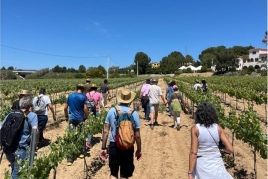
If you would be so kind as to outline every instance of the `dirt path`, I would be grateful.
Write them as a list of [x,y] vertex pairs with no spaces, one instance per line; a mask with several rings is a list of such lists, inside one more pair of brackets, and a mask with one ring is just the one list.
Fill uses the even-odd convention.
[[[144,114],[141,108],[139,112],[141,124],[142,153],[143,155],[140,161],[135,161],[135,169],[132,179],[182,179],[187,178],[188,166],[188,157],[190,145],[190,128],[194,123],[193,119],[188,115],[181,113],[181,124],[182,128],[178,131],[172,128],[173,124],[173,119],[167,116],[167,112],[161,113],[159,114],[158,121],[160,125],[151,130],[144,118]],[[95,137],[95,144],[85,159],[89,169],[90,178],[95,179],[108,179],[109,177],[108,159],[105,163],[101,163],[98,158],[101,147],[101,134],[93,136]],[[234,145],[237,168],[236,172],[249,174],[249,173],[253,172],[253,155],[249,146],[240,141],[235,140],[235,147]],[[58,165],[56,178],[63,179],[81,179],[85,178],[86,174],[84,171],[84,160],[78,158],[73,164],[72,166],[66,166],[66,159]],[[68,123],[62,122],[58,128],[45,131],[45,137],[55,141],[57,135],[63,135]],[[258,174],[258,179],[267,178],[267,160],[261,159],[258,156],[257,160]],[[4,178],[4,168],[7,168],[8,164],[4,156],[3,161],[0,166],[0,179]],[[164,93],[167,87],[166,83],[160,78],[159,85]],[[63,115],[63,106],[57,107],[58,115]],[[42,148],[38,153],[45,153],[46,148]],[[231,139],[230,131],[226,130],[227,136]],[[234,170],[230,168],[229,172],[233,175]],[[109,102],[109,106],[114,103],[114,99]],[[53,170],[49,178],[53,179]],[[245,178],[251,178],[247,174]]]

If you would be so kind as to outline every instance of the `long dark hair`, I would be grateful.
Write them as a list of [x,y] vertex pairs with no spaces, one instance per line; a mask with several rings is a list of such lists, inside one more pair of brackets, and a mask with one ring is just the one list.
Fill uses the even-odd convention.
[[217,112],[212,104],[211,104],[207,102],[201,102],[198,106],[196,111],[195,114],[195,121],[196,125],[198,123],[202,125],[202,124],[206,127],[210,127],[211,125],[215,123],[218,124],[218,116]]

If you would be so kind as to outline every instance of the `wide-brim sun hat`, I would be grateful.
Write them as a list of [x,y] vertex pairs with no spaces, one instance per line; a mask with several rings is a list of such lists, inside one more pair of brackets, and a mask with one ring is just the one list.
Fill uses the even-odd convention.
[[20,95],[30,95],[29,90],[21,90]]
[[92,84],[90,88],[97,88],[99,87],[95,84]]
[[87,77],[86,81],[89,82],[92,80],[88,78]]
[[120,103],[131,103],[134,99],[136,95],[137,94],[133,92],[128,89],[120,89],[117,94],[117,101]]
[[84,88],[86,87],[82,84],[78,84],[77,86],[76,84],[76,88]]

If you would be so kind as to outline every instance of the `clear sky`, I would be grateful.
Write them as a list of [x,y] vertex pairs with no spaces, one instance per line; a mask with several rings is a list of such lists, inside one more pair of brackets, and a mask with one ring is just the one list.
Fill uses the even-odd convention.
[[33,69],[52,68],[57,65],[78,69],[80,64],[86,67],[102,65],[106,68],[109,55],[110,59],[109,66],[125,67],[134,63],[134,57],[137,52],[144,52],[151,58],[151,62],[160,62],[162,58],[174,51],[180,51],[184,56],[189,53],[196,61],[201,52],[207,48],[223,45],[227,47],[251,45],[255,47],[267,48],[262,42],[267,28],[267,0],[261,0],[147,0],[1,0],[1,66],[7,67],[12,66],[18,69]]

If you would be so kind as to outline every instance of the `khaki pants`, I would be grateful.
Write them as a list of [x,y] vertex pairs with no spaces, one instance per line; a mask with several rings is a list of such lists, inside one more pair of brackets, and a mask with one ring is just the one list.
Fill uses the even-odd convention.
[[103,98],[104,102],[104,108],[107,104],[107,98],[108,94],[106,93],[102,93]]

